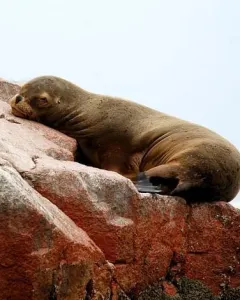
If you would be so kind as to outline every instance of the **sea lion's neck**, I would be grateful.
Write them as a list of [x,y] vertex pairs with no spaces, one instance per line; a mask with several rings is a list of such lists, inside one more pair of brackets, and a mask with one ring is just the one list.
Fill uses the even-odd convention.
[[88,137],[91,133],[93,128],[97,123],[97,118],[95,113],[95,119],[92,113],[93,109],[95,112],[94,106],[96,106],[98,102],[99,95],[88,92],[80,88],[75,89],[71,89],[71,92],[67,91],[67,99],[63,92],[62,106],[60,102],[59,107],[55,108],[49,110],[47,117],[41,118],[41,122],[66,134],[74,138]]

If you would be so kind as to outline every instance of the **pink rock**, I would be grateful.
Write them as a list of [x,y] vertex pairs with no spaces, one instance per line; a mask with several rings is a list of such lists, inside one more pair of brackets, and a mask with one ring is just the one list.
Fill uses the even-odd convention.
[[[9,166],[2,161],[0,169],[0,182],[1,186],[0,195],[0,237],[1,241],[0,248],[0,299],[82,299],[87,295],[88,291],[87,287],[90,281],[98,281],[96,293],[106,296],[110,293],[111,271],[106,262],[103,254],[85,232],[78,227],[60,210],[48,200],[43,197],[31,188],[12,167]],[[100,282],[104,283],[99,274],[99,269],[96,273],[96,268],[100,269],[104,273],[108,272],[108,277],[105,273],[105,283],[101,286]]]
[[[150,299],[155,287],[159,296],[164,292],[170,297],[184,292],[181,288],[181,280],[185,277],[189,280],[197,280],[214,294],[218,294],[227,288],[240,287],[240,212],[229,204],[221,202],[187,205],[183,199],[157,195],[139,194],[131,181],[116,173],[85,166],[74,161],[76,146],[75,140],[43,125],[11,116],[9,104],[0,101],[0,164],[3,177],[2,182],[8,182],[4,188],[0,186],[0,198],[1,238],[7,240],[0,247],[1,264],[0,269],[0,286],[8,297],[11,291],[11,281],[15,284],[16,296],[20,295],[20,290],[26,290],[25,297],[16,299],[28,299],[30,295],[34,295],[35,299],[46,299],[42,295],[48,295],[51,284],[56,282],[57,290],[63,299],[80,299],[87,293],[89,298],[110,297],[110,291],[112,299],[139,299]],[[67,298],[64,293],[64,281],[71,285],[70,292],[81,298]],[[82,265],[87,272],[79,273]],[[77,279],[81,277],[81,285]]]
[[8,160],[19,172],[30,169],[34,167],[34,159],[37,157],[50,157],[62,160],[74,160],[77,145],[75,140],[67,136],[38,123],[18,118],[12,115],[8,104],[0,101],[0,128],[1,132],[0,149],[0,157]]
[[3,101],[7,102],[9,99],[11,97],[16,94],[17,94],[20,89],[20,86],[17,84],[9,82],[1,78],[0,79],[0,100]]

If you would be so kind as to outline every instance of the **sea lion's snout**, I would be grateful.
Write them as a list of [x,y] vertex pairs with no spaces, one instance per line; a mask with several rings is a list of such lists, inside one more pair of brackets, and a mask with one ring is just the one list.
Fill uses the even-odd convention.
[[36,117],[36,116],[31,107],[25,100],[25,99],[22,95],[18,94],[17,94],[9,100],[9,104],[10,104],[12,110],[12,114],[18,117],[30,119],[35,119]]
[[19,94],[16,94],[16,95],[9,99],[9,101],[8,101],[13,111],[13,109],[19,109],[22,104],[21,102],[24,102],[21,100],[25,99]]
[[17,105],[25,98],[19,94],[16,94],[16,95],[9,99],[9,101],[8,101],[12,108],[14,107],[15,109],[16,105]]

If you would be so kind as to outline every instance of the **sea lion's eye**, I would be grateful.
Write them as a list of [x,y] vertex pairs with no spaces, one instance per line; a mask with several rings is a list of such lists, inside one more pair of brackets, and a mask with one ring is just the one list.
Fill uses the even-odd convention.
[[39,100],[42,104],[44,104],[48,103],[48,99],[45,97],[40,97]]
[[36,96],[38,97],[33,97],[31,100],[31,105],[33,105],[33,106],[41,108],[41,107],[45,108],[43,107],[48,107],[49,105],[49,103],[48,98],[43,96],[44,97],[40,97]]
[[38,106],[41,107],[48,107],[49,105],[49,103],[48,98],[43,96],[44,97],[39,97],[37,103]]

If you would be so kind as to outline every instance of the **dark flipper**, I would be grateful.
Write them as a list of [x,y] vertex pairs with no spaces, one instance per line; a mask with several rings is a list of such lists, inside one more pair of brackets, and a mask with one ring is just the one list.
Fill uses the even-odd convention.
[[151,178],[145,175],[144,172],[138,174],[135,182],[134,183],[138,191],[142,193],[157,193],[161,194],[164,193],[162,187],[162,186],[158,181],[157,184],[153,184],[155,183],[151,181]]
[[138,192],[143,193],[156,193],[161,194],[164,192],[161,189],[161,187],[157,186],[150,185],[149,183],[145,182],[138,182],[136,183],[135,184],[136,189],[137,187]]
[[156,193],[164,195],[170,195],[171,192],[175,189],[178,184],[178,179],[174,177],[168,177],[152,176],[148,176],[143,172],[142,172],[137,175],[136,180],[134,183],[139,192],[144,193]]
[[171,193],[172,196],[176,196],[184,198],[187,202],[201,202],[206,201],[211,202],[209,201],[214,201],[221,198],[221,197],[214,188],[214,186],[207,186],[206,184],[199,182],[194,182],[196,183],[190,182],[183,182],[178,185]]

